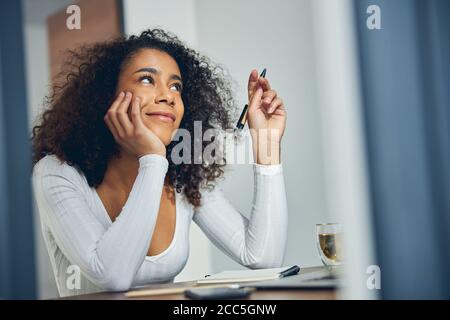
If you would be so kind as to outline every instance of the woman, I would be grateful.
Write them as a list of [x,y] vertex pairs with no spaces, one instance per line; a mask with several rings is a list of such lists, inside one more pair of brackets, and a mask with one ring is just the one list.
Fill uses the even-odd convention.
[[[42,223],[42,228],[60,296],[97,292],[103,290],[123,291],[131,287],[157,282],[170,282],[184,268],[189,252],[189,226],[193,219],[212,242],[237,262],[250,268],[278,267],[282,264],[286,242],[287,208],[279,149],[286,122],[286,112],[282,101],[264,78],[259,78],[256,69],[251,72],[248,84],[249,103],[248,122],[251,129],[256,162],[254,166],[255,179],[253,204],[249,219],[234,209],[214,182],[223,172],[222,164],[174,164],[170,156],[174,143],[171,139],[179,127],[193,132],[193,121],[201,121],[203,129],[230,128],[233,98],[222,70],[166,32],[158,29],[145,31],[140,35],[99,44],[73,52],[62,85],[56,86],[39,123],[33,130],[34,161],[33,180],[34,192]],[[273,129],[279,134],[266,137],[258,134],[263,129]],[[269,146],[274,153],[269,157],[260,145]],[[81,274],[79,281],[73,277],[78,269]]]

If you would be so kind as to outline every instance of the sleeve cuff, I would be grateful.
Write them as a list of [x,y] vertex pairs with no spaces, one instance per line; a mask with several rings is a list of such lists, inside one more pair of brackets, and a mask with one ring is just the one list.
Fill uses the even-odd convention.
[[168,160],[164,157],[158,154],[149,154],[147,155],[141,156],[139,159],[139,167],[142,168],[154,165],[158,165],[163,167],[166,172],[168,168]]
[[254,164],[254,171],[256,174],[265,175],[275,175],[280,174],[283,172],[283,168],[282,163],[274,165],[263,165],[255,163]]

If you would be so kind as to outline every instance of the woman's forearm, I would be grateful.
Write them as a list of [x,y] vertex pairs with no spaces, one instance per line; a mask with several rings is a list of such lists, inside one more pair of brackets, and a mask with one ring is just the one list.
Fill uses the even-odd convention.
[[59,164],[58,160],[47,162],[45,166],[35,170],[35,176],[33,180],[35,184],[36,197],[45,222],[49,227],[57,243],[69,261],[80,268],[88,279],[97,285],[105,289],[118,291],[128,289],[147,252],[159,209],[161,193],[168,164],[166,159],[160,156],[150,155],[141,158],[139,172],[128,199],[118,218],[106,229],[96,218],[92,208],[85,199],[82,187],[83,182],[73,167]]
[[248,218],[235,209],[226,198],[221,190],[206,191],[202,194],[203,206],[197,209],[193,219],[213,243],[237,262],[250,268],[266,268],[277,267],[282,264],[286,245],[288,215],[282,165],[262,165],[254,164],[255,183],[253,196],[252,209]]
[[277,138],[273,137],[272,139],[269,135],[271,134],[266,132],[255,133],[254,131],[251,135],[252,139],[253,152],[254,158],[256,164],[265,165],[273,165],[280,164],[281,160],[281,141]]

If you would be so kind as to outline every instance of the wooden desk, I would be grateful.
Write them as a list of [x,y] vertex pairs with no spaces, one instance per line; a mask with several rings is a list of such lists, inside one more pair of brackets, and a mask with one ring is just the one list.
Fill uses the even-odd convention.
[[[313,290],[309,289],[307,290],[259,290],[252,292],[249,298],[243,300],[336,300],[336,294],[335,290]],[[170,294],[155,296],[148,296],[136,298],[127,298],[124,293],[114,293],[106,292],[104,293],[100,293],[84,295],[80,295],[71,297],[63,298],[65,300],[139,300],[191,300],[188,298],[184,297],[184,294]]]
[[[286,289],[284,290],[255,290],[246,300],[336,300],[336,291],[328,289]],[[147,296],[132,298],[126,297],[125,293],[109,292],[99,293],[75,296],[64,298],[62,299],[79,300],[156,300],[191,300],[183,295],[185,293],[170,294]],[[168,286],[180,286],[194,286],[196,281],[188,281],[186,282],[178,282]],[[300,272],[300,274],[322,269],[324,267],[311,267],[309,268],[303,268]],[[149,288],[154,286],[149,285]]]

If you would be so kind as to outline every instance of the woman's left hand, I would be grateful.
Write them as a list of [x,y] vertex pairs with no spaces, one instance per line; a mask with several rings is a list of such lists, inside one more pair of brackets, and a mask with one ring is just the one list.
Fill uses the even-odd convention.
[[247,114],[249,127],[251,129],[257,133],[262,129],[267,129],[268,135],[273,142],[280,142],[286,126],[286,110],[282,100],[278,95],[276,91],[272,89],[267,79],[259,76],[257,70],[252,70],[248,82],[248,89],[249,105]]

